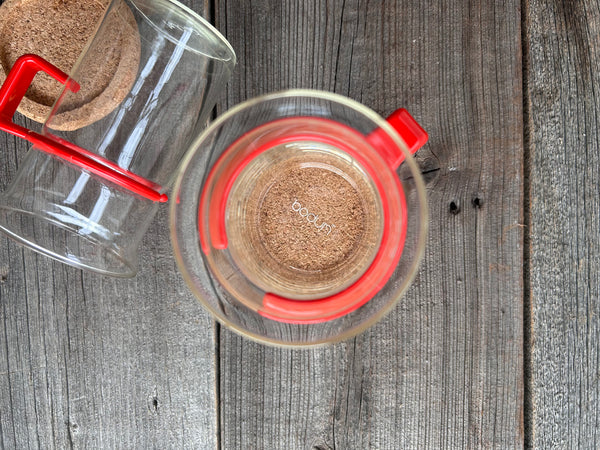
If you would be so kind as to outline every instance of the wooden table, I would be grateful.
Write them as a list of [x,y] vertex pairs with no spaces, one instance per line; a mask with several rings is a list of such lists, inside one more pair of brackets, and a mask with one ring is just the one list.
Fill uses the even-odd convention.
[[[425,258],[412,288],[387,318],[350,342],[313,350],[290,350],[265,347],[235,335],[214,322],[191,295],[176,268],[169,243],[166,208],[162,208],[142,244],[139,276],[127,281],[82,272],[26,250],[4,237],[0,238],[0,448],[137,448],[311,449],[432,448],[600,447],[600,258],[600,5],[597,0],[500,0],[484,2],[460,0],[339,0],[291,1],[200,0],[184,2],[213,21],[234,46],[240,61],[218,111],[260,94],[293,87],[317,88],[352,97],[383,115],[405,106],[430,132],[430,141],[417,157],[428,186],[430,229]],[[29,145],[3,133],[0,137],[0,189],[6,189]]]

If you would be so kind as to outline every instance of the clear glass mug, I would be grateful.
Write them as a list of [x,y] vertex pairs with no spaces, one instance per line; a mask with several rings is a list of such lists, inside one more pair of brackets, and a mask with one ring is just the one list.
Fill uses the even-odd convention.
[[[36,55],[26,55],[16,62],[0,91],[0,128],[32,142],[33,147],[22,162],[14,180],[0,196],[0,231],[37,251],[74,266],[114,276],[133,276],[137,271],[137,251],[140,241],[156,212],[159,203],[167,200],[166,191],[187,148],[204,126],[235,65],[235,55],[230,45],[217,30],[193,11],[173,0],[111,0],[97,30],[68,76]],[[40,70],[64,83],[65,88],[54,105],[39,134],[13,124],[12,117],[34,76]]]
[[216,120],[194,143],[184,159],[174,188],[170,211],[171,236],[177,262],[189,287],[203,304],[218,320],[239,333],[263,343],[291,346],[317,345],[346,339],[364,330],[382,317],[399,299],[414,277],[424,249],[427,225],[426,195],[421,175],[411,155],[427,141],[427,134],[405,110],[398,110],[385,120],[363,105],[341,96],[319,91],[291,90],[256,98],[235,107]]

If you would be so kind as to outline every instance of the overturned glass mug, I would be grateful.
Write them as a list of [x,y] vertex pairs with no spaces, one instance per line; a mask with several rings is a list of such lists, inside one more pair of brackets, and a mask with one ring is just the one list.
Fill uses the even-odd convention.
[[[167,200],[166,190],[185,151],[204,126],[235,65],[235,52],[221,34],[193,11],[173,0],[111,0],[98,27],[70,74],[66,74],[36,55],[25,55],[16,61],[0,91],[0,129],[28,140],[34,145],[22,162],[14,180],[0,196],[0,230],[34,250],[74,266],[113,276],[128,277],[137,273],[137,252],[140,241],[156,212],[159,203]],[[44,72],[65,85],[44,124],[40,134],[14,124],[12,118],[38,70]]]

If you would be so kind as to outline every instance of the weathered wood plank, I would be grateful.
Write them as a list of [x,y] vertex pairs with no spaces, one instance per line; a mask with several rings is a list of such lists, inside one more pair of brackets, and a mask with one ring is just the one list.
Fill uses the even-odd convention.
[[532,317],[532,344],[533,444],[535,448],[600,448],[600,379],[598,367],[600,363],[600,194],[600,72],[600,2],[591,0],[574,2],[566,1],[549,2],[530,0],[527,9],[528,58],[527,63],[530,155],[531,241],[530,269]]
[[[216,407],[213,323],[187,289],[176,268],[169,241],[166,208],[162,208],[143,241],[140,253],[140,274],[132,280],[118,280],[82,272],[33,253],[0,235],[0,448],[12,449],[117,448],[215,448],[218,444]],[[0,189],[4,190],[13,176],[28,147],[24,142],[2,133],[0,137]],[[188,5],[201,13],[204,9],[203,1],[186,1]],[[20,123],[39,128],[37,124],[19,119]]]
[[430,142],[419,157],[428,180],[431,227],[426,257],[416,282],[398,308],[381,324],[350,342],[323,349],[295,351],[261,347],[224,330],[220,334],[221,439],[223,448],[510,448],[523,446],[523,154],[520,1],[475,2],[326,0],[312,2],[220,0],[216,9],[218,22],[238,52],[240,65],[228,90],[227,107],[256,95],[289,87],[305,87],[329,90],[357,99],[384,115],[403,105],[430,131]]

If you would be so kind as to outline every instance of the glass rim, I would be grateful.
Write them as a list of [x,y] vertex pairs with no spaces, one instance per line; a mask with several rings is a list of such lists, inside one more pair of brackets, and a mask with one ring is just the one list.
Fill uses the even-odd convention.
[[201,144],[212,132],[220,127],[228,120],[234,116],[261,103],[286,98],[299,97],[323,99],[346,106],[365,116],[386,132],[406,157],[401,165],[408,164],[415,183],[419,207],[419,226],[414,257],[410,264],[410,268],[394,294],[393,299],[384,304],[382,308],[358,325],[343,331],[335,336],[308,342],[288,342],[267,337],[250,331],[230,321],[223,316],[205,300],[193,281],[193,277],[183,261],[177,230],[177,217],[178,203],[171,200],[169,211],[169,225],[174,257],[186,284],[200,303],[221,323],[228,328],[256,342],[272,346],[288,348],[312,348],[345,341],[363,332],[378,322],[392,310],[413,282],[424,254],[428,229],[428,208],[424,182],[416,162],[410,153],[406,144],[397,132],[384,118],[368,107],[347,97],[330,92],[310,89],[288,89],[251,98],[234,106],[216,119],[192,142],[179,166],[171,197],[176,196],[185,180],[185,174]]
[[[187,16],[195,21],[194,26],[208,32],[214,36],[225,51],[229,54],[229,58],[226,58],[212,54],[208,54],[204,51],[185,45],[183,46],[188,50],[197,53],[212,59],[226,63],[236,64],[236,55],[234,49],[225,37],[207,20],[195,11],[176,0],[150,0],[156,3],[162,3],[170,5],[172,9],[178,9]],[[164,30],[156,25],[153,20],[148,17],[138,6],[139,0],[128,0],[136,9],[158,32],[162,34],[175,44],[179,44],[180,41]],[[112,0],[113,3],[120,0]]]

